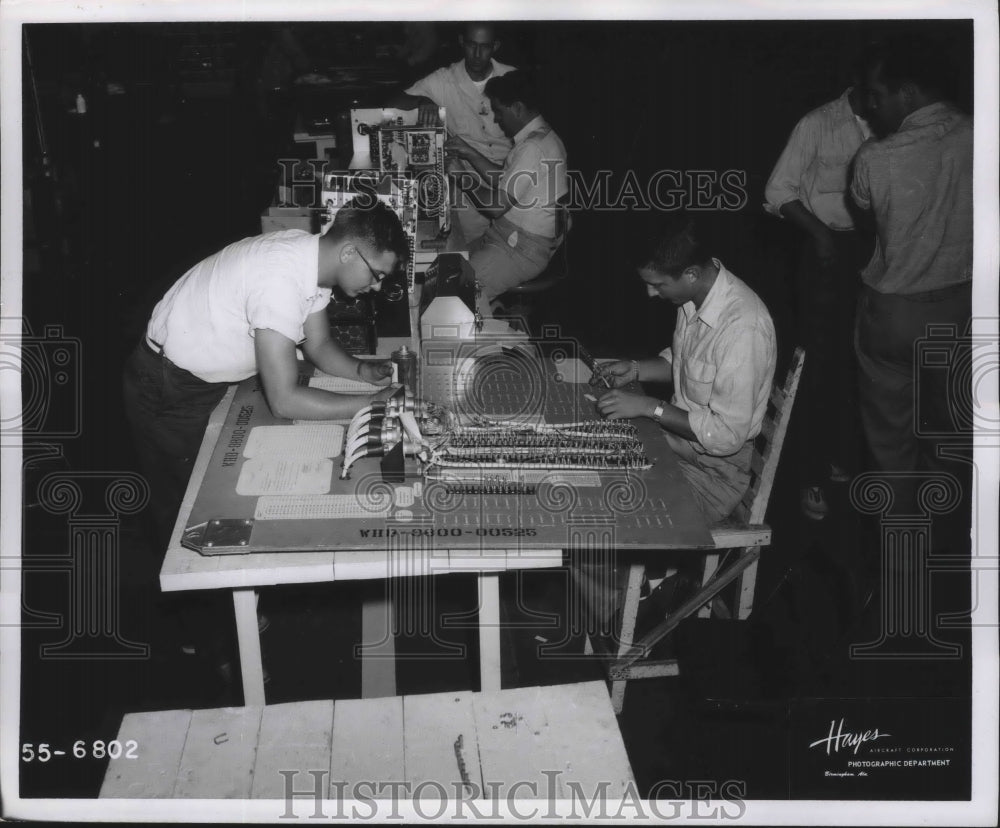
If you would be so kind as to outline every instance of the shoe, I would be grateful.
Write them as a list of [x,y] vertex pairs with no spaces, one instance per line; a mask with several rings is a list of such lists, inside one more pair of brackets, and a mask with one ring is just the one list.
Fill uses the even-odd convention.
[[825,497],[822,487],[818,486],[811,486],[803,489],[801,494],[800,503],[803,514],[812,520],[821,521],[829,514],[829,506]]
[[831,462],[830,467],[829,480],[834,483],[849,483],[852,479],[852,474],[845,468]]
[[659,577],[644,577],[640,589],[640,601],[645,601],[662,586],[665,580],[671,578],[677,574],[677,569],[672,567],[661,572]]

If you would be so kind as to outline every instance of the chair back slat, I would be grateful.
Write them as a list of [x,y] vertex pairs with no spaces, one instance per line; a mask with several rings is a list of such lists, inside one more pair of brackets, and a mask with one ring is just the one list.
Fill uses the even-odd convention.
[[790,417],[804,364],[805,350],[796,346],[783,386],[775,385],[770,396],[768,407],[760,433],[756,439],[751,462],[751,484],[734,513],[738,519],[755,524],[764,522],[766,511]]
[[775,430],[775,423],[773,419],[766,416],[761,427],[761,436],[769,446],[773,442]]
[[770,405],[778,408],[783,407],[785,399],[785,391],[783,386],[773,385],[769,400]]

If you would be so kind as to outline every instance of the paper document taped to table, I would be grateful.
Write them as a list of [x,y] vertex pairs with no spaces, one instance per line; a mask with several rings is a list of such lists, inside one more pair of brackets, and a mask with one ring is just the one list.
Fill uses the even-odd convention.
[[342,425],[308,423],[294,426],[257,426],[252,429],[243,452],[245,458],[262,457],[297,458],[309,459],[338,457],[342,453],[344,430]]
[[386,384],[375,385],[361,380],[333,376],[325,374],[320,374],[309,378],[309,387],[344,394],[371,394],[387,387]]
[[571,358],[559,359],[553,356],[553,361],[557,374],[557,378],[561,381],[576,384],[584,384],[589,382],[592,376],[592,372],[590,368],[579,359]]
[[300,458],[286,459],[268,456],[249,459],[243,464],[236,487],[237,494],[247,496],[278,494],[292,495],[323,494],[329,492],[333,473],[333,463],[332,459],[307,460]]
[[254,516],[255,520],[266,520],[337,519],[344,518],[367,519],[386,518],[390,516],[392,501],[389,497],[367,497],[363,495],[351,494],[347,495],[327,495],[284,497],[279,496],[258,498]]

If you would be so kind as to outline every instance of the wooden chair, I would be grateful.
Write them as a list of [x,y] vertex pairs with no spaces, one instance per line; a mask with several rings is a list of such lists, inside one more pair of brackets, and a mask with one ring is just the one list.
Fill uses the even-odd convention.
[[[629,564],[623,599],[621,628],[617,643],[617,654],[605,654],[611,687],[612,705],[617,715],[622,711],[627,680],[679,675],[677,659],[651,660],[646,659],[654,646],[689,616],[746,619],[752,611],[758,559],[762,547],[771,543],[771,529],[763,524],[805,358],[804,350],[799,346],[795,351],[783,385],[774,385],[760,434],[756,439],[751,464],[751,485],[731,517],[712,527],[713,540],[720,551],[705,555],[701,588],[637,641],[633,641],[645,566],[641,561]],[[730,607],[721,597],[722,591],[734,581],[738,582]]]

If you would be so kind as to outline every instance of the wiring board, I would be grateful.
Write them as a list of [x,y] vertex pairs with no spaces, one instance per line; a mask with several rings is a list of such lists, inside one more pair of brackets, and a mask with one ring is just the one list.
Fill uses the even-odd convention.
[[[329,491],[281,501],[281,495],[267,494],[267,507],[258,511],[259,497],[235,494],[244,458],[245,435],[258,425],[297,427],[272,415],[254,377],[241,383],[218,438],[181,542],[205,555],[318,550],[374,550],[389,554],[418,550],[432,559],[461,550],[505,550],[505,554],[530,554],[531,549],[563,549],[587,547],[634,549],[711,548],[713,541],[673,454],[658,427],[645,419],[632,424],[599,421],[586,386],[560,381],[552,362],[525,358],[522,366],[508,354],[498,354],[463,391],[468,418],[485,415],[508,423],[495,428],[459,431],[455,449],[482,450],[483,444],[519,444],[520,448],[554,450],[559,440],[571,440],[578,451],[595,442],[613,445],[629,458],[645,458],[638,466],[568,469],[557,465],[534,468],[478,468],[473,480],[460,475],[424,476],[415,461],[407,459],[405,479],[396,484],[383,481],[377,458],[359,460],[345,481],[331,470]],[[340,509],[344,495],[357,498],[360,509]],[[322,497],[339,497],[337,509],[324,509]],[[559,434],[559,424],[575,423],[574,433]],[[527,413],[542,429],[523,428]],[[234,526],[232,535],[221,531]]]

